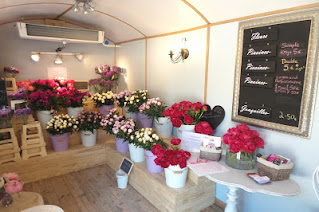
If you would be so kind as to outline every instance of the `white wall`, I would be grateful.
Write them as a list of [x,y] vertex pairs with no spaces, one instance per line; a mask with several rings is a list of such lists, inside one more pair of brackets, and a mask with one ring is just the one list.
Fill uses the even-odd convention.
[[40,62],[34,62],[31,58],[31,51],[45,51],[54,52],[58,47],[62,46],[62,43],[20,39],[17,30],[14,26],[14,24],[7,24],[0,26],[0,44],[1,48],[0,55],[0,68],[3,72],[3,67],[10,66],[19,67],[21,70],[20,74],[15,78],[18,80],[25,80],[30,79],[34,80],[39,79],[48,79],[47,70],[49,68],[55,68],[64,67],[67,69],[68,79],[79,80],[87,80],[98,77],[100,75],[95,74],[94,70],[95,66],[104,64],[113,65],[114,61],[114,48],[108,48],[104,47],[100,44],[67,44],[66,48],[61,52],[77,52],[85,54],[82,62],[78,61],[74,56],[63,56],[63,64],[59,65],[54,64],[55,56],[51,55],[40,55]]
[[140,41],[137,41],[121,45],[121,47],[116,49],[116,64],[121,67],[124,68],[126,73],[120,77],[119,82],[119,91],[125,90],[134,91],[132,90],[143,89],[145,88],[145,41],[144,40]]
[[[148,41],[148,87],[152,97],[159,96],[165,100],[169,105],[184,99],[192,101],[203,101],[204,89],[205,56],[206,36],[206,30],[202,29],[182,35],[176,35],[165,37],[150,39]],[[282,154],[292,159],[295,163],[291,178],[297,182],[301,188],[301,194],[295,197],[276,197],[268,195],[255,193],[249,193],[241,190],[238,208],[241,212],[258,211],[267,211],[312,212],[319,211],[319,202],[316,198],[311,184],[312,174],[314,170],[319,164],[319,158],[318,154],[319,148],[319,132],[315,129],[319,129],[319,101],[317,101],[314,116],[314,122],[312,135],[310,140],[259,128],[251,127],[257,130],[265,141],[265,149],[260,152],[265,153]],[[222,124],[217,128],[216,135],[221,136],[225,134],[228,128],[236,126],[237,123],[231,121],[231,115],[233,91],[233,85],[237,44],[238,22],[217,26],[211,28],[211,35],[209,65],[208,82],[208,103],[212,106],[219,105],[223,106],[226,112],[226,116]],[[190,56],[184,63],[170,64],[168,54],[171,47],[183,37],[187,37],[189,41]],[[134,65],[134,68],[143,69],[144,63],[137,66],[138,60],[144,61],[145,55],[138,53],[139,57],[130,58],[126,57],[127,66]],[[216,197],[226,202],[227,187],[217,184]],[[142,77],[133,83],[141,84],[145,80]],[[124,57],[127,52],[121,52],[119,56]],[[144,48],[144,43],[141,43],[141,48]],[[133,72],[139,70],[130,70]],[[128,56],[132,56],[131,52]]]

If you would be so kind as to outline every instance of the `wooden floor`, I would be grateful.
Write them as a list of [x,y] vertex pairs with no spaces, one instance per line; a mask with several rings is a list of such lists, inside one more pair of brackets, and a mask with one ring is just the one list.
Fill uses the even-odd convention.
[[[134,212],[158,212],[158,210],[140,194],[133,188],[129,184],[126,189],[118,189],[115,173],[108,165],[101,165],[96,167],[86,169],[56,177],[42,180],[24,185],[24,191],[32,191],[41,194],[44,200],[44,204],[57,205],[64,209],[65,212],[119,212],[123,211]],[[221,212],[222,210],[214,205],[201,211],[203,212]]]

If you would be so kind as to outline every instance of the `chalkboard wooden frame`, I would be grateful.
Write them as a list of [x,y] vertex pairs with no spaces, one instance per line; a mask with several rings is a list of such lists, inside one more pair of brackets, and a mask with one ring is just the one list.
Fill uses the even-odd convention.
[[[134,162],[125,157],[124,157],[121,163],[120,162],[120,166],[119,169],[123,171],[126,175],[129,175],[133,168],[134,164]],[[127,172],[121,168],[123,163],[125,160],[130,162],[132,164],[128,172]]]
[[[279,15],[270,16],[265,18],[260,18],[242,22],[239,25],[236,62],[235,73],[233,98],[232,119],[234,121],[244,123],[269,129],[302,137],[310,139],[313,120],[313,115],[315,106],[316,96],[318,85],[318,80],[319,72],[317,71],[318,55],[318,47],[319,16],[319,8],[313,8],[311,9],[296,11]],[[311,20],[307,57],[303,89],[301,100],[300,109],[299,122],[297,127],[267,121],[254,118],[251,118],[239,115],[238,111],[239,107],[240,86],[244,38],[244,30],[259,27],[269,26],[278,24],[291,23],[301,21],[304,21]]]

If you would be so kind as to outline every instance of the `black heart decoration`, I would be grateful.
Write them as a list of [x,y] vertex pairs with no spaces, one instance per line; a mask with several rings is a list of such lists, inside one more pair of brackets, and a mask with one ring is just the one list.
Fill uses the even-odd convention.
[[218,105],[216,106],[212,109],[211,108],[209,105],[204,105],[207,106],[208,110],[204,113],[202,118],[201,121],[207,121],[211,126],[214,130],[218,127],[223,120],[225,116],[225,111],[222,107]]

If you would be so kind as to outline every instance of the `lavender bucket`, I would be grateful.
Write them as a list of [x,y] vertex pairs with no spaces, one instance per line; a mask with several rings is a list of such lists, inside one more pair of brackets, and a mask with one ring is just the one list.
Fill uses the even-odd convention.
[[68,150],[69,144],[69,137],[70,133],[65,133],[63,134],[59,134],[55,135],[49,134],[49,135],[51,139],[53,150],[56,152],[62,152]]
[[142,114],[140,111],[137,115],[137,120],[141,128],[152,128],[153,124],[153,119],[148,117],[149,116]]
[[101,113],[106,116],[107,115],[109,114],[110,110],[114,108],[114,105],[103,105],[99,108],[100,112]]
[[156,156],[150,151],[146,150],[145,152],[146,158],[147,168],[149,172],[154,173],[159,173],[163,171],[164,169],[160,166],[158,165],[153,161],[158,157]]
[[117,152],[129,152],[128,142],[121,138],[116,138],[118,137],[114,136],[116,143],[116,148]]

